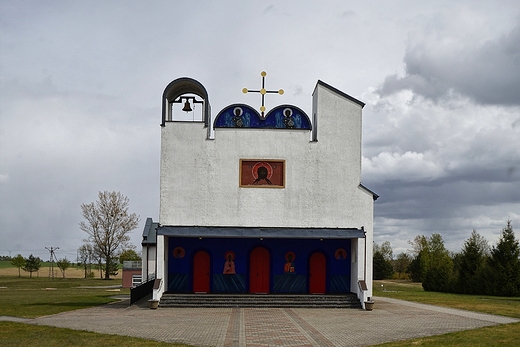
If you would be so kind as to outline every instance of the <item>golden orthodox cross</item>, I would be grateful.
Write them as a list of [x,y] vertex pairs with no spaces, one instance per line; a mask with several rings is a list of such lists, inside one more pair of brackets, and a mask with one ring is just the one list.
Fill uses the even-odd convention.
[[265,76],[267,75],[265,71],[261,71],[262,81],[262,88],[259,90],[248,90],[247,88],[243,88],[242,91],[245,94],[249,92],[257,92],[261,94],[262,98],[262,104],[260,108],[261,113],[261,117],[264,118],[265,107],[264,104],[264,98],[266,93],[277,93],[281,95],[284,93],[283,89],[279,89],[278,91],[269,91],[265,89]]

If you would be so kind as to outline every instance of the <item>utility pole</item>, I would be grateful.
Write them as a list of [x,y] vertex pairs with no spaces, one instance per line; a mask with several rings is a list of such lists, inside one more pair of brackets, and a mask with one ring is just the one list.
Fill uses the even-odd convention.
[[59,247],[45,247],[50,253],[50,263],[51,265],[49,269],[49,278],[51,278],[51,272],[52,274],[52,279],[54,279],[54,261],[58,262],[54,251],[59,249]]

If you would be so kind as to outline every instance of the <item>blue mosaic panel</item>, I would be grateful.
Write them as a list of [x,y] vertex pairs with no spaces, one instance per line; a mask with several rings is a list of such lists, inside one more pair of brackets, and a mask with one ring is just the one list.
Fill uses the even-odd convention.
[[[347,251],[351,250],[351,240],[324,239],[322,241],[318,239],[278,238],[260,240],[251,238],[211,238],[171,237],[168,241],[169,256],[168,261],[168,291],[175,293],[188,293],[193,291],[193,274],[192,265],[195,254],[200,250],[206,251],[210,256],[210,267],[211,285],[210,292],[219,293],[238,293],[249,292],[250,258],[251,251],[257,247],[264,247],[270,252],[270,293],[307,293],[309,289],[309,263],[311,255],[316,252],[321,252],[326,256],[327,272],[326,277],[327,293],[344,293],[351,292],[351,254]],[[225,274],[226,261],[231,252],[234,265],[234,274]],[[293,272],[287,273],[288,254],[293,255],[291,261]]]
[[292,129],[311,130],[312,126],[309,117],[302,110],[297,107],[289,105],[282,105],[274,108],[263,117],[254,109],[247,105],[241,104],[233,104],[223,109],[217,116],[214,123],[214,128],[249,128],[284,129]]

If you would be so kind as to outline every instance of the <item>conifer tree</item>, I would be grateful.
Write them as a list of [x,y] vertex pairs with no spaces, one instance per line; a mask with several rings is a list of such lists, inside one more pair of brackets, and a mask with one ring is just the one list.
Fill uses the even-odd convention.
[[489,294],[501,296],[520,296],[520,247],[519,242],[515,237],[510,219],[506,226],[502,231],[499,241],[492,249],[489,261],[489,267],[486,278],[487,286]]
[[25,264],[23,268],[21,268],[25,271],[30,273],[30,277],[32,278],[32,273],[35,272],[39,271],[39,270],[41,266],[41,260],[39,257],[35,257],[31,254],[28,258],[25,259]]
[[457,291],[458,292],[469,294],[476,294],[482,292],[482,283],[481,274],[487,258],[490,252],[488,241],[474,230],[473,230],[471,235],[465,242],[462,250],[458,258],[458,268]]

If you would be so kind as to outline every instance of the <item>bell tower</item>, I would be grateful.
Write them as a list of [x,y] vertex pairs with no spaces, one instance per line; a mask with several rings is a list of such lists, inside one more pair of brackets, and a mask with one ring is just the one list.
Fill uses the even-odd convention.
[[199,82],[191,78],[186,77],[182,77],[171,82],[164,90],[162,98],[162,121],[161,126],[164,127],[167,122],[192,122],[203,123],[205,128],[208,128],[208,138],[210,131],[210,127],[211,109],[208,94],[204,86]]

